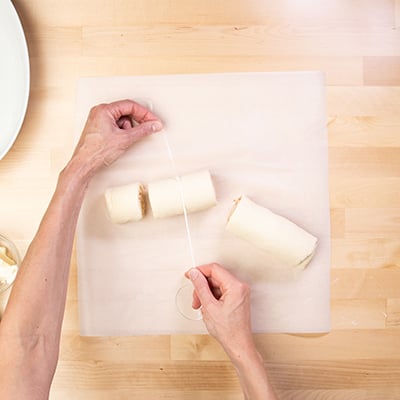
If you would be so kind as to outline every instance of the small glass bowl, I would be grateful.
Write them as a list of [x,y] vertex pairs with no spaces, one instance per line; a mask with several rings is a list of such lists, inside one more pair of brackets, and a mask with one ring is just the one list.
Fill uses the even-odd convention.
[[188,282],[179,288],[176,294],[176,304],[177,308],[181,315],[187,319],[195,321],[202,320],[202,314],[201,309],[193,309],[192,306],[193,296],[193,292],[194,288],[192,283]]
[[[17,266],[18,270],[21,262],[21,260],[20,255],[14,243],[7,238],[0,234],[0,246],[6,248],[7,254],[10,258],[14,260]],[[14,279],[14,280],[5,284],[0,284],[0,294],[6,291],[11,287],[14,282],[15,278]]]

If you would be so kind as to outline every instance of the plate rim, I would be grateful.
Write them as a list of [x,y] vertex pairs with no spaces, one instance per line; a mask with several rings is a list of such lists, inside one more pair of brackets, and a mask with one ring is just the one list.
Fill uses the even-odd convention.
[[9,7],[11,12],[14,17],[14,21],[16,29],[18,32],[19,36],[18,40],[16,40],[19,44],[21,50],[23,54],[23,58],[24,78],[26,82],[24,93],[21,97],[22,111],[14,131],[10,131],[8,141],[6,145],[2,148],[0,148],[0,160],[2,160],[9,151],[13,145],[17,138],[21,130],[27,111],[30,93],[30,66],[29,51],[25,34],[23,26],[21,20],[17,11],[14,5],[11,0],[8,0],[5,7]]

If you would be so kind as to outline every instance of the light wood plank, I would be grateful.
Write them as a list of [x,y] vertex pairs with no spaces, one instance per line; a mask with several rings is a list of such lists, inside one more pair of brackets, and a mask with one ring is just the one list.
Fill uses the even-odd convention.
[[371,209],[378,208],[397,208],[400,204],[400,177],[380,177],[368,177],[344,176],[331,176],[329,181],[330,189],[330,194],[331,207],[338,208],[367,208]]
[[335,147],[329,147],[329,167],[330,175],[337,179],[348,178],[381,178],[400,177],[400,148],[385,148],[376,147],[372,148],[358,147],[345,147],[341,148]]
[[[3,227],[0,232],[15,241],[21,254],[24,256],[28,241],[32,240],[42,217],[47,207],[53,188],[47,173],[43,176],[35,180],[31,180],[25,177],[22,171],[27,168],[34,169],[41,164],[41,156],[46,161],[43,153],[33,154],[34,160],[27,161],[31,156],[27,154],[20,161],[24,168],[20,165],[14,169],[10,168],[9,170],[12,177],[4,180],[0,178],[0,186],[8,188],[1,191],[1,204],[7,204],[7,207],[0,207],[0,220]],[[33,162],[36,167],[32,166],[31,161]],[[48,171],[47,167],[42,171]],[[14,181],[10,184],[10,178]]]
[[[56,6],[51,0],[41,0],[42,8],[39,19],[35,13],[30,13],[33,19],[49,26],[110,25],[118,26],[123,25],[166,24],[237,24],[241,25],[252,24],[261,24],[271,20],[283,25],[294,24],[299,26],[310,25],[341,26],[350,27],[393,27],[393,0],[368,0],[362,2],[362,6],[357,2],[348,2],[344,0],[329,0],[319,3],[304,0],[301,4],[295,1],[287,1],[283,3],[266,2],[261,0],[231,0],[228,7],[224,2],[215,2],[211,0],[204,0],[200,2],[193,0],[171,0],[167,1],[147,0],[140,0],[133,2],[122,0],[109,1],[105,0],[87,0],[83,3],[77,0],[71,0],[67,3]],[[25,0],[15,1],[19,10],[25,14],[30,11]]]
[[400,294],[399,292],[398,298],[391,298],[387,299],[387,306],[386,311],[387,315],[386,322],[386,326],[390,328],[400,328]]
[[[312,335],[255,334],[257,344],[266,362],[306,361],[325,360],[354,360],[363,359],[367,360],[382,359],[393,360],[393,364],[398,360],[400,352],[398,344],[400,337],[400,331],[396,329],[360,330],[355,329],[351,330],[335,330],[328,334]],[[183,335],[173,335],[171,339],[171,360],[176,361],[194,360],[203,361],[222,361],[227,360],[226,355],[216,341],[208,336],[202,335],[187,336]]]
[[151,336],[129,337],[83,337],[76,334],[69,335],[64,332],[62,350],[59,358],[64,361],[80,361],[95,360],[107,361],[111,363],[123,363],[128,364],[136,362],[139,360],[154,361],[169,361],[170,357],[170,341],[169,336]]
[[[108,363],[98,362],[60,362],[55,381],[59,389],[64,388],[68,389],[72,382],[75,389],[89,390],[95,388],[107,391],[117,388],[121,390],[156,389],[190,391],[205,391],[209,390],[224,391],[238,390],[238,381],[235,371],[229,362],[205,362],[200,366],[192,362],[185,362],[144,364],[116,365],[114,370]],[[368,388],[372,389],[393,387],[397,385],[396,378],[400,378],[400,365],[395,361],[388,359],[382,359],[378,361],[360,360],[347,361],[341,360],[326,362],[317,361],[291,362],[267,363],[267,368],[272,382],[283,390],[315,388],[319,389]],[[157,379],[152,379],[155,374]]]
[[330,210],[331,228],[331,238],[343,238],[345,234],[345,210],[342,208],[334,208]]
[[[272,25],[257,25],[238,27],[234,25],[183,25],[179,26],[161,25],[156,26],[82,27],[83,55],[101,57],[105,55],[116,57],[121,55],[134,57],[139,56],[157,56],[162,57],[177,53],[181,56],[190,56],[201,55],[210,57],[239,55],[252,56],[267,56],[273,54],[285,56],[298,52],[304,55],[315,56],[315,48],[319,48],[318,55],[326,56],[400,56],[400,33],[390,28],[362,29],[353,28],[338,30],[334,33],[329,28],[322,26],[313,29],[305,28],[287,27]],[[66,35],[71,35],[71,42],[78,33],[73,29],[66,30],[58,28],[53,30],[54,37]],[[52,49],[56,40],[47,38],[47,47]],[[75,46],[69,50],[72,55],[77,51]]]
[[379,86],[400,86],[400,57],[364,57],[364,84],[370,86],[378,85]]
[[325,335],[257,335],[256,338],[257,343],[266,361],[282,362],[288,360],[294,361],[298,360],[307,361],[311,364],[317,360],[321,360],[321,354],[324,354],[323,360],[335,361],[342,360],[379,360],[383,359],[392,360],[391,363],[396,364],[398,357],[397,352],[400,350],[396,344],[399,342],[400,336],[399,331],[395,329],[361,330],[354,329],[352,330],[337,330]]
[[199,364],[191,361],[176,362],[172,363],[168,362],[132,362],[128,364],[108,363],[100,361],[86,361],[60,361],[55,379],[55,386],[59,389],[64,389],[68,390],[71,386],[77,389],[89,390],[94,388],[107,391],[117,388],[121,390],[130,390],[138,389],[183,391],[187,390],[198,391],[207,391],[212,390],[221,391],[226,390],[230,391],[239,389],[239,383],[235,372],[230,362],[211,362]]
[[346,208],[345,213],[345,232],[351,234],[356,234],[362,237],[370,236],[386,238],[398,238],[400,233],[400,208],[375,208],[372,210],[368,208]]
[[385,116],[338,116],[329,118],[328,122],[329,136],[329,146],[334,147],[400,147],[400,136],[398,133],[400,129],[400,117],[397,112],[393,114]]
[[331,310],[331,324],[333,330],[342,329],[384,329],[386,325],[386,299],[337,299],[332,301]]
[[50,175],[49,171],[50,169],[50,158],[48,152],[44,149],[39,150],[31,149],[27,151],[18,149],[18,146],[14,146],[16,147],[4,157],[2,161],[2,168],[7,169],[8,173],[2,180],[3,181],[13,179],[13,180],[26,178],[29,174],[29,171],[37,167],[38,171],[36,177],[38,179],[48,178]]
[[346,388],[371,389],[383,389],[392,388],[396,390],[396,383],[391,379],[399,376],[399,364],[392,360],[384,360],[382,359],[378,361],[360,360],[336,362],[327,362],[309,361],[299,364],[294,362],[292,363],[266,364],[270,372],[271,379],[276,385],[284,390],[291,389],[301,389],[305,390],[310,389],[309,384],[309,379],[317,382],[317,389],[342,389]]
[[397,264],[400,256],[400,238],[360,238],[347,237],[343,238],[333,238],[331,242],[332,255],[331,258],[331,264],[332,268],[362,268],[366,269],[373,268],[383,268],[383,267]]
[[[229,2],[229,7],[223,2],[216,2],[209,0],[198,2],[194,0],[178,0],[163,2],[152,0],[146,2],[147,7],[141,7],[136,3],[127,3],[123,0],[116,0],[115,25],[131,25],[142,24],[149,21],[178,24],[185,24],[189,23],[198,24],[238,24],[242,25],[253,24],[261,24],[267,21],[275,21],[281,25],[292,24],[297,26],[325,24],[329,26],[364,27],[393,27],[393,1],[389,0],[380,1],[374,0],[363,1],[361,8],[358,3],[350,3],[343,0],[330,0],[320,3],[307,0],[303,0],[301,4],[295,1],[287,1],[283,3],[267,2],[260,0],[233,0]],[[118,11],[122,6],[128,11],[124,13]]]
[[50,54],[54,57],[60,57],[64,58],[73,57],[80,57],[82,50],[82,31],[81,27],[74,27],[68,26],[64,27],[54,26],[42,27],[34,26],[31,31],[28,27],[26,30],[26,34],[28,38],[28,45],[30,57],[40,57],[46,54]]
[[340,116],[341,118],[346,117],[356,117],[371,116],[386,117],[399,116],[398,112],[400,107],[400,87],[338,87],[332,86],[327,88],[327,100],[328,116],[333,117]]
[[400,395],[400,390],[397,388],[383,388],[381,389],[356,389],[346,390],[342,389],[332,390],[293,390],[280,392],[280,399],[285,400],[341,400],[345,399],[358,400],[375,400],[379,399],[392,400],[397,400]]
[[196,55],[186,56],[179,56],[175,54],[165,55],[162,63],[158,63],[159,57],[150,55],[130,57],[120,56],[119,62],[115,64],[115,57],[101,57],[103,62],[99,63],[97,57],[82,57],[79,69],[82,76],[99,76],[110,75],[110,71],[115,75],[137,75],[160,74],[196,73],[226,72],[271,71],[317,70],[325,72],[326,80],[329,85],[361,85],[363,81],[363,63],[361,57],[347,57],[295,56],[250,56],[244,57],[239,55],[229,56],[223,56],[217,55],[211,58],[207,56]]
[[69,400],[73,398],[75,400],[156,400],[162,399],[171,400],[221,400],[222,397],[225,400],[243,400],[243,394],[238,390],[235,391],[221,390],[214,391],[210,390],[191,390],[187,388],[183,390],[148,389],[134,388],[134,382],[132,382],[132,389],[125,389],[115,388],[107,390],[89,389],[80,389],[68,388],[67,390],[57,389],[52,389],[50,398],[58,400]]
[[378,269],[333,269],[331,275],[331,299],[372,299],[397,298],[399,295],[400,279],[400,268],[397,264]]

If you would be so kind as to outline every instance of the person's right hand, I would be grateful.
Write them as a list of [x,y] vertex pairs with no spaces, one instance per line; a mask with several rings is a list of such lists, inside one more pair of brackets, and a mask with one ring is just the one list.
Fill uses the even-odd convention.
[[242,387],[245,399],[260,400],[278,400],[266,374],[263,358],[257,350],[255,344],[251,330],[250,313],[250,293],[249,286],[239,280],[221,266],[217,264],[209,264],[190,269],[185,275],[190,278],[194,286],[193,308],[201,308],[203,319],[211,335],[215,337],[224,348],[234,365]]
[[243,349],[253,345],[254,342],[251,330],[250,309],[250,290],[248,285],[242,282],[217,263],[199,266],[190,270],[185,274],[192,282],[194,286],[193,302],[192,307],[197,309],[201,306],[202,313],[204,322],[210,334],[217,339],[231,358],[237,353],[238,349]]

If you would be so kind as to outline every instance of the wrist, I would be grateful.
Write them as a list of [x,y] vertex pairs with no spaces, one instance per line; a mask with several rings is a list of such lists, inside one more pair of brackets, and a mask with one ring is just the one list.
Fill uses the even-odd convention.
[[231,360],[233,364],[238,371],[242,371],[249,368],[253,368],[258,365],[263,365],[263,361],[262,357],[256,348],[257,347],[252,347],[244,351],[238,352],[232,357],[231,355]]
[[263,360],[254,343],[248,348],[244,350],[234,358],[230,357],[239,379],[246,399],[266,399],[275,400],[277,399],[272,386],[267,375]]
[[233,364],[239,366],[243,364],[248,362],[249,360],[253,360],[259,356],[254,340],[253,336],[251,332],[248,333],[236,338],[235,337],[231,337],[228,342],[222,343],[225,351],[231,360]]
[[66,181],[70,184],[74,184],[86,187],[89,183],[94,174],[93,168],[92,168],[90,163],[78,154],[74,154],[62,171],[60,172],[59,177],[59,181]]
[[85,162],[74,155],[64,168],[59,174],[57,186],[57,192],[60,191],[69,193],[71,195],[78,195],[83,196],[89,183],[91,179],[94,174],[89,167]]

